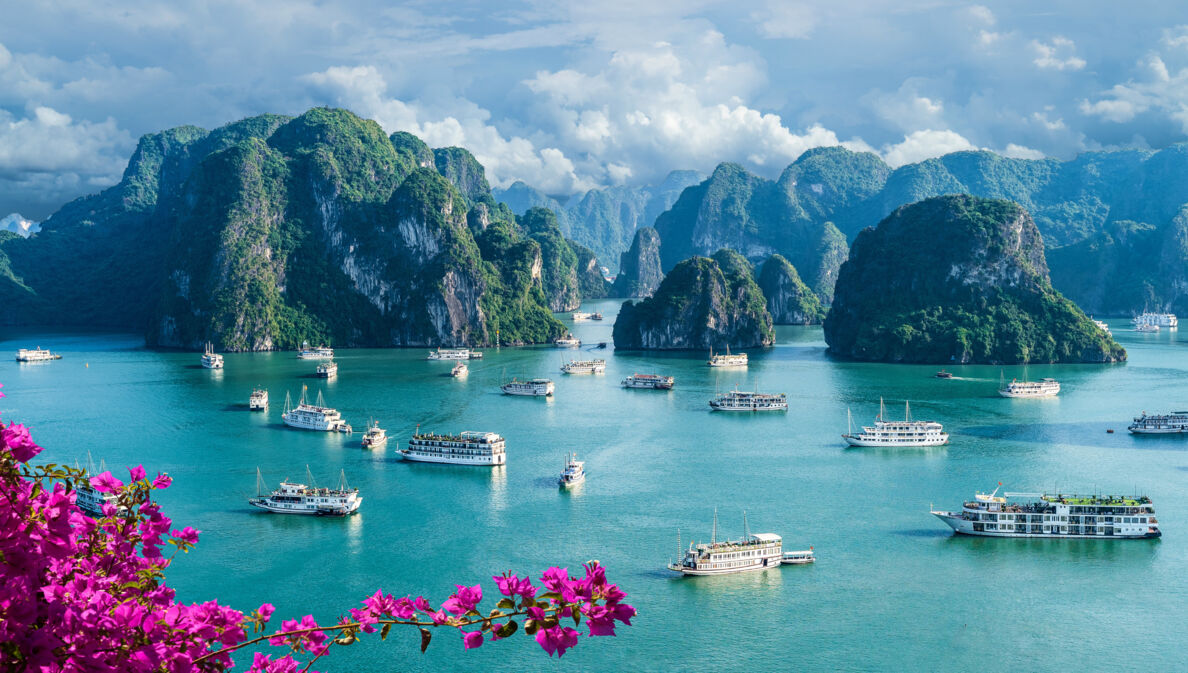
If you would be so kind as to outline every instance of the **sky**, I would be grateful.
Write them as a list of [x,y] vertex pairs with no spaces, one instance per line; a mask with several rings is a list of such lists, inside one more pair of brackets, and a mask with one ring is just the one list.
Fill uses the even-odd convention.
[[476,154],[496,187],[520,180],[559,196],[602,185],[656,183],[671,169],[711,170],[720,161],[735,161],[771,177],[811,146],[838,145],[876,152],[893,167],[963,149],[984,148],[1020,158],[1068,158],[1085,150],[1167,146],[1188,136],[1188,2],[1011,1],[977,3],[920,0],[755,1],[655,0],[393,2],[325,0],[200,0],[165,3],[131,0],[31,0],[5,3],[0,22],[0,211],[42,220],[71,199],[117,183],[139,135],[187,123],[210,128],[266,111],[296,115],[315,105],[341,106],[380,123],[386,131],[409,130],[433,146],[461,145]]

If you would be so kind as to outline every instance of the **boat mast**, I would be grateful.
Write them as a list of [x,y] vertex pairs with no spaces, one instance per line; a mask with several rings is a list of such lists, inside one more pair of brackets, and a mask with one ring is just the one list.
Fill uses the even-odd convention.
[[711,545],[715,545],[716,543],[717,523],[718,525],[717,514],[717,508],[715,507],[714,511],[712,532],[711,537]]
[[744,541],[750,539],[749,526],[747,520],[746,510],[743,511],[744,535]]
[[905,422],[911,422],[910,411],[910,402],[905,401]]
[[284,414],[288,414],[291,410],[291,398],[290,393],[286,390],[286,396],[284,410]]
[[306,467],[307,475],[307,479],[308,483],[312,485],[315,488],[317,488],[317,484],[313,477],[310,469],[308,463]]
[[847,408],[847,420],[848,424],[847,435],[853,435],[852,414],[850,408]]
[[885,410],[884,399],[880,396],[880,411],[877,420],[881,421],[884,420]]
[[259,497],[264,497],[264,488],[262,476],[261,472],[259,467],[257,467],[257,481],[256,479],[257,495]]

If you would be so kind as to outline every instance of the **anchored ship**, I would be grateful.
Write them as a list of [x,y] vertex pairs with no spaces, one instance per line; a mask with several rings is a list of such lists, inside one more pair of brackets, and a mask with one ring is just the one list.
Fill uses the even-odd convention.
[[[257,497],[249,499],[249,504],[273,513],[333,516],[344,516],[355,513],[359,508],[363,499],[358,493],[358,489],[351,489],[346,483],[344,472],[340,473],[340,485],[336,489],[312,487],[287,480],[282,481],[277,489],[266,495],[262,477],[258,467],[257,474]],[[314,482],[307,465],[307,478],[309,482]]]
[[457,435],[444,435],[432,433],[415,433],[409,441],[406,449],[398,451],[404,459],[409,461],[481,466],[491,466],[504,465],[506,461],[504,437],[492,432],[464,431]]
[[567,332],[565,335],[554,340],[555,346],[565,348],[576,347],[580,347],[581,341],[572,334]]
[[439,347],[428,353],[427,360],[461,360],[480,359],[483,357],[483,353],[479,351],[473,351],[467,348],[458,348],[454,349],[448,348],[444,349]]
[[712,367],[723,367],[748,366],[748,358],[747,353],[731,354],[728,346],[725,354],[714,354],[711,347],[710,358],[707,364]]
[[1145,496],[1080,496],[1076,495],[1006,492],[998,496],[1001,481],[992,494],[977,493],[973,501],[964,502],[961,512],[931,511],[959,534],[999,537],[1089,538],[1129,539],[1156,538],[1161,536],[1151,500]]
[[577,453],[571,453],[567,458],[562,472],[559,478],[559,486],[562,488],[568,488],[584,481],[586,476],[584,469],[584,462],[577,460]]
[[514,378],[509,382],[501,385],[501,389],[504,394],[519,396],[552,396],[554,392],[554,382],[548,379],[538,378],[525,381],[520,381]]
[[353,428],[342,419],[338,410],[324,406],[322,392],[318,393],[316,404],[306,403],[307,387],[303,386],[300,401],[296,407],[292,407],[290,396],[286,393],[285,409],[281,417],[285,424],[295,428],[307,430],[351,433]]
[[204,368],[213,369],[222,369],[224,366],[224,360],[222,355],[214,352],[213,343],[207,342],[204,352],[201,359],[201,363]]
[[1020,381],[1013,379],[1008,385],[1002,377],[998,392],[1001,396],[1011,398],[1028,398],[1051,397],[1056,395],[1060,392],[1061,386],[1059,382],[1051,378],[1044,378],[1038,381]]
[[854,435],[852,416],[847,409],[849,427],[847,434],[841,435],[851,447],[925,447],[942,445],[948,443],[949,435],[943,431],[942,424],[932,421],[912,421],[910,413],[910,404],[905,401],[905,421],[885,421],[885,404],[880,397],[880,411],[873,426],[863,426],[860,434]]
[[694,576],[721,575],[780,567],[782,560],[782,538],[778,535],[767,533],[750,534],[744,513],[744,536],[741,540],[717,542],[717,514],[715,510],[710,544],[695,544],[691,542],[687,549],[682,548],[678,530],[678,559],[667,566],[672,571]]
[[61,359],[61,355],[53,353],[47,349],[43,349],[39,347],[35,349],[19,349],[14,357],[17,362],[43,362]]
[[1136,417],[1128,427],[1129,431],[1134,434],[1180,434],[1188,432],[1188,411],[1175,411],[1168,414],[1149,415],[1144,411],[1140,417]]
[[654,374],[643,374],[635,373],[625,378],[622,382],[622,387],[627,388],[633,388],[663,390],[671,390],[674,386],[674,377]]
[[386,445],[388,438],[384,429],[379,427],[378,421],[372,420],[368,425],[367,430],[362,439],[361,444],[363,448],[377,448]]
[[[103,507],[106,503],[118,507],[118,498],[116,494],[102,492],[91,486],[88,478],[74,485],[76,496],[76,505],[85,512],[94,516],[103,516]],[[88,450],[87,463],[87,476],[93,476],[108,470],[101,459],[97,472],[91,455]],[[119,507],[122,514],[126,511],[123,507]],[[74,467],[78,469],[77,460]]]
[[566,374],[597,374],[604,373],[606,368],[606,362],[603,358],[593,360],[572,360],[561,365],[561,371]]
[[785,393],[765,393],[741,391],[736,387],[733,391],[719,394],[708,403],[714,411],[772,411],[787,410],[788,406]]
[[1136,329],[1145,326],[1153,326],[1157,328],[1164,328],[1174,330],[1178,328],[1178,320],[1176,315],[1168,313],[1154,313],[1146,312],[1135,317],[1132,321]]
[[468,366],[465,362],[459,361],[456,362],[451,371],[451,376],[455,378],[460,378],[468,375],[469,371]]
[[262,388],[257,388],[252,391],[249,400],[249,409],[253,411],[262,411],[267,409],[269,403],[269,399],[267,390]]
[[303,342],[302,347],[296,356],[301,359],[332,359],[334,355],[333,349],[323,345],[316,348],[311,348],[308,342]]
[[591,320],[594,314],[585,312],[574,312],[571,317],[574,322],[584,321]]
[[327,379],[336,377],[338,368],[337,362],[331,361],[319,364],[316,369],[317,376],[323,378],[327,378]]

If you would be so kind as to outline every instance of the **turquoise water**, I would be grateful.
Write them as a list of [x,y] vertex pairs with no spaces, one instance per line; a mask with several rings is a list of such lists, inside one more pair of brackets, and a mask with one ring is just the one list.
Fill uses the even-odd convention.
[[[546,347],[489,349],[464,381],[449,378],[450,363],[424,361],[425,349],[340,351],[338,380],[325,383],[291,353],[228,354],[223,373],[200,369],[198,353],[150,352],[135,335],[5,332],[0,353],[38,345],[64,353],[62,361],[32,366],[0,361],[3,418],[27,422],[53,461],[85,460],[88,451],[117,472],[138,462],[176,477],[160,499],[176,522],[203,530],[200,545],[168,572],[183,601],[217,599],[245,610],[272,601],[280,618],[312,612],[330,620],[376,589],[445,599],[455,581],[474,583],[508,568],[522,573],[601,558],[641,613],[617,638],[585,639],[558,665],[525,636],[466,652],[454,632],[440,631],[426,656],[412,632],[336,650],[321,668],[334,671],[557,670],[717,671],[762,666],[772,670],[1169,670],[1181,667],[1188,587],[1188,440],[1127,435],[1131,414],[1188,407],[1188,333],[1135,334],[1114,320],[1115,332],[1131,356],[1123,366],[1030,366],[1028,377],[1056,376],[1064,386],[1056,400],[1006,400],[995,395],[1000,367],[953,367],[954,381],[932,379],[936,367],[840,363],[826,357],[820,328],[780,328],[776,348],[753,352],[747,370],[711,370],[702,354],[586,353],[609,361],[605,376],[563,376],[557,369],[565,352]],[[931,504],[947,509],[1000,481],[1008,491],[1140,491],[1153,496],[1165,536],[1159,541],[959,539],[927,512]],[[663,569],[681,540],[708,539],[715,506],[725,535],[740,535],[744,508],[753,532],[779,532],[789,550],[815,546],[818,564],[727,577],[677,578]],[[286,476],[303,478],[307,464],[321,484],[336,483],[340,468],[365,497],[360,514],[345,520],[278,516],[249,509],[257,465],[271,486]],[[501,470],[401,463],[392,453],[418,423],[427,430],[493,430],[506,436],[509,464]],[[865,423],[875,416],[881,395],[895,414],[909,398],[914,418],[941,420],[953,436],[950,446],[924,450],[845,450],[846,408]],[[354,437],[287,430],[279,419],[286,389],[296,397],[306,383],[359,429],[375,416],[394,438],[382,453],[362,451]],[[790,412],[756,416],[710,413],[707,399],[735,385],[789,394]],[[549,376],[558,382],[553,400],[502,397],[497,384],[511,377]],[[678,384],[672,392],[623,390],[618,381],[634,371],[672,373]],[[572,327],[585,342],[609,341],[617,301],[587,303],[608,319]],[[569,449],[587,461],[588,481],[569,493],[554,484]],[[255,384],[269,388],[273,406],[264,414],[248,412],[246,398]],[[1006,377],[1022,376],[1024,367],[1007,367]]]

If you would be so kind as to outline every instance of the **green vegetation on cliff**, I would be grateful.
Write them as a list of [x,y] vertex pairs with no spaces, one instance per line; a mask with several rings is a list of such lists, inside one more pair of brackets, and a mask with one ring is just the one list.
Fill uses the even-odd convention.
[[824,319],[825,311],[816,295],[802,281],[796,269],[782,255],[776,254],[768,258],[762,265],[757,282],[767,301],[767,307],[775,324],[818,324]]
[[578,262],[577,255],[562,235],[554,212],[546,208],[536,207],[527,211],[519,220],[520,227],[526,235],[537,242],[541,249],[543,287],[548,306],[555,312],[572,311],[580,306],[581,298],[577,272]]

